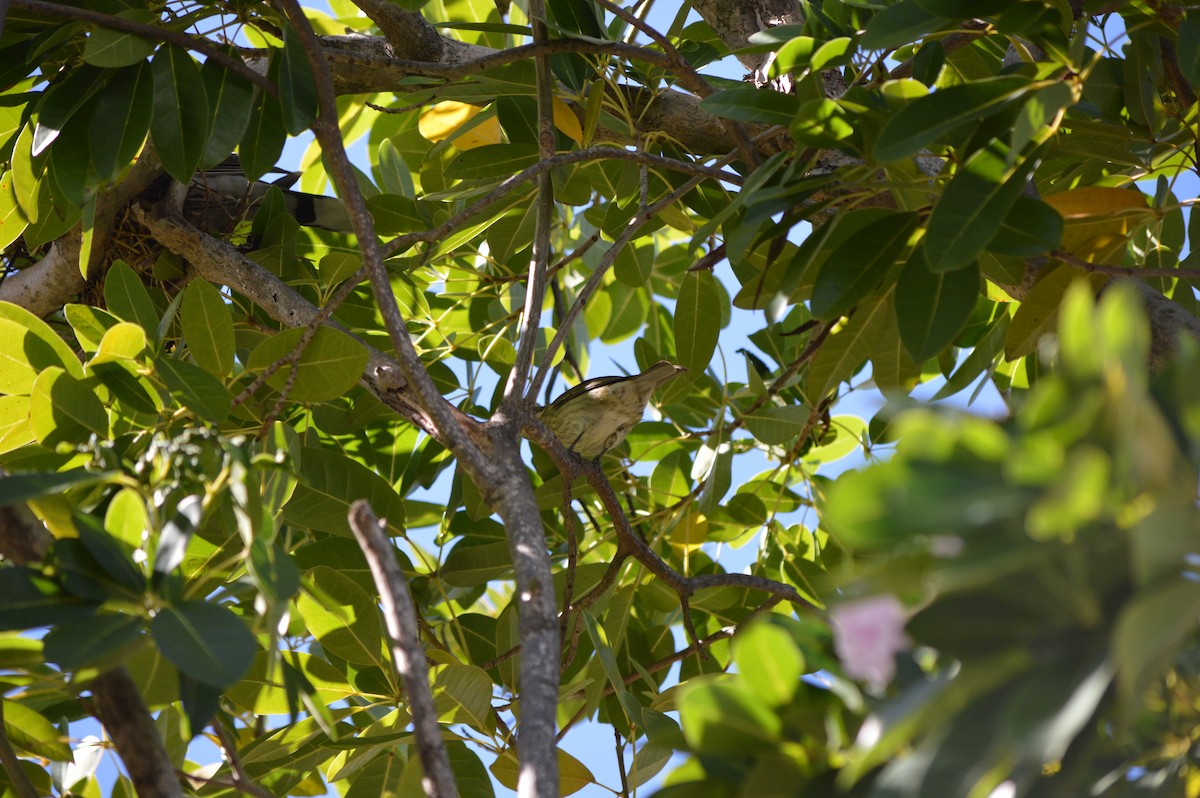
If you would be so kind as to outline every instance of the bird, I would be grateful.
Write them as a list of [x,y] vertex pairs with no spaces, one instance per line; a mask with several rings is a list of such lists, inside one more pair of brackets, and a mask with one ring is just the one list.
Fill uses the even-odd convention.
[[221,229],[256,211],[272,187],[279,188],[282,193],[285,208],[301,225],[348,233],[352,230],[348,214],[340,199],[290,190],[300,177],[300,173],[273,168],[269,173],[280,176],[270,182],[263,180],[250,181],[242,170],[240,161],[236,155],[232,155],[213,167],[197,172],[193,178],[188,197],[188,207],[198,210],[207,218],[207,229]]
[[641,419],[650,397],[658,387],[676,376],[687,371],[685,367],[661,360],[637,375],[600,377],[587,380],[566,391],[540,411],[540,418],[561,442],[582,458],[597,461],[603,454],[621,443],[634,425]]

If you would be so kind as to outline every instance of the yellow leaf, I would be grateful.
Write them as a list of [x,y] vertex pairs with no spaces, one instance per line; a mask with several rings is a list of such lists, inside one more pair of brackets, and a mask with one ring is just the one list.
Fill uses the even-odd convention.
[[480,107],[456,101],[443,101],[424,111],[419,118],[418,128],[421,135],[428,141],[436,142],[446,139],[476,115],[482,111]]
[[563,133],[578,144],[583,144],[583,130],[578,118],[568,105],[562,100],[556,97],[553,101],[553,118],[555,126]]
[[1062,246],[1063,250],[1095,262],[1106,262],[1123,254],[1125,241],[1132,231],[1153,219],[1153,212],[1148,206],[1146,198],[1140,192],[1111,187],[1087,186],[1047,196],[1043,200],[1063,216],[1065,224]]
[[709,524],[707,519],[702,513],[689,513],[671,530],[671,545],[687,548],[696,548],[706,542]]
[[501,128],[497,117],[494,114],[468,130],[464,131],[454,139],[453,144],[458,150],[463,151],[487,145],[502,143]]

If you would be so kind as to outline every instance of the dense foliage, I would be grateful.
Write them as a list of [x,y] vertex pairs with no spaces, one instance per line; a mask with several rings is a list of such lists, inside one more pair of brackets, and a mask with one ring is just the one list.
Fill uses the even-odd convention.
[[[1199,795],[1200,319],[1187,206],[1197,178],[1200,15],[1182,3],[1045,0],[697,0],[683,8],[593,0],[334,0],[328,13],[287,0],[268,3],[9,0],[0,38],[0,427],[0,788],[4,795],[493,795],[496,783],[528,795],[635,793],[657,775],[660,795],[1068,796]],[[596,464],[576,458],[541,425],[535,405],[587,377],[642,369],[663,358],[689,369],[656,392],[648,419]],[[578,726],[611,726],[615,766],[603,773],[556,747]],[[960,403],[997,388],[1009,412],[994,420],[908,398],[924,383]],[[122,766],[115,783],[84,766],[79,741],[99,721]],[[313,130],[296,173],[276,181],[289,139]],[[874,388],[890,400],[872,419],[852,414]]]

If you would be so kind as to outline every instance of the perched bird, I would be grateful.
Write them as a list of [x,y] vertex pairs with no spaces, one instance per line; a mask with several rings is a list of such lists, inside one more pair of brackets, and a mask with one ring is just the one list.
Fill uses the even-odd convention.
[[290,190],[300,177],[300,173],[274,169],[269,174],[280,176],[270,182],[263,180],[250,181],[241,169],[240,161],[235,154],[215,166],[196,173],[193,178],[185,208],[204,217],[206,229],[222,229],[255,212],[271,188],[275,187],[281,190],[285,208],[302,225],[346,233],[352,230],[348,213],[340,199]]
[[589,379],[566,391],[540,412],[541,419],[562,443],[583,458],[597,460],[608,450],[620,444],[630,430],[642,417],[645,407],[654,391],[661,385],[687,369],[664,360],[633,376],[612,376]]

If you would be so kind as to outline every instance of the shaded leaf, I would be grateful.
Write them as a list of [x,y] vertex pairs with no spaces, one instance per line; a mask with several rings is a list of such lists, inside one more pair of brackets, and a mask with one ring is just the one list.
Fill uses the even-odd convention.
[[248,669],[258,647],[254,637],[244,623],[227,608],[202,601],[187,601],[161,609],[150,623],[151,632],[162,653],[183,673],[203,684],[223,689],[237,682]]

